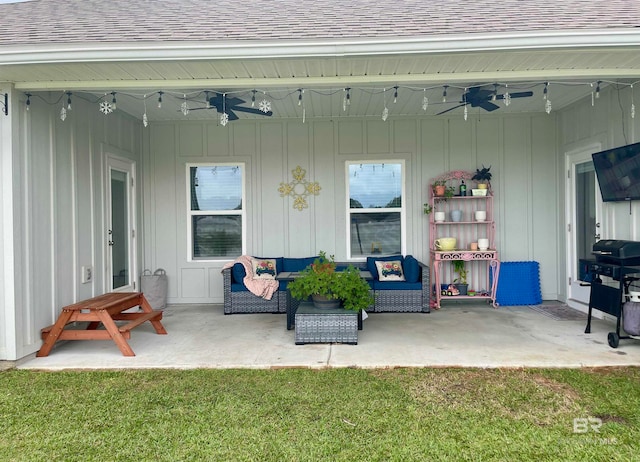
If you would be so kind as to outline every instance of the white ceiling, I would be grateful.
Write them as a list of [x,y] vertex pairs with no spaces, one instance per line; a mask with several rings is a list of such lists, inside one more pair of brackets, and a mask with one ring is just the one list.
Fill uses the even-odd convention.
[[[558,110],[582,98],[589,97],[597,82],[602,80],[601,89],[616,82],[630,83],[640,79],[640,54],[635,47],[603,48],[582,49],[510,50],[419,54],[273,59],[242,59],[160,60],[116,62],[65,62],[5,65],[1,67],[2,80],[13,83],[17,90],[41,95],[50,103],[56,102],[67,91],[95,102],[97,111],[100,98],[110,102],[115,91],[118,109],[141,119],[146,110],[149,121],[184,119],[219,119],[215,110],[191,110],[186,117],[180,110],[185,95],[190,109],[205,106],[204,90],[223,93],[245,99],[249,107],[253,89],[257,90],[256,107],[263,98],[271,102],[274,118],[292,118],[381,117],[386,105],[390,117],[435,115],[460,103],[464,89],[481,85],[493,90],[495,82],[500,84],[499,93],[504,93],[506,83],[509,92],[532,91],[533,97],[514,99],[508,108],[499,100],[500,113],[529,112],[545,112],[544,83],[549,82],[548,94],[553,110]],[[488,113],[478,108],[468,108],[468,117]],[[344,109],[345,88],[350,88],[351,104]],[[158,91],[164,91],[162,109],[157,108]],[[242,119],[260,118],[264,116],[238,113]],[[447,114],[464,116],[463,106]],[[446,104],[442,102],[444,85],[449,85]],[[423,110],[423,96],[429,97],[428,110]],[[302,104],[298,105],[299,89],[303,89]],[[398,97],[393,97],[397,85]]]

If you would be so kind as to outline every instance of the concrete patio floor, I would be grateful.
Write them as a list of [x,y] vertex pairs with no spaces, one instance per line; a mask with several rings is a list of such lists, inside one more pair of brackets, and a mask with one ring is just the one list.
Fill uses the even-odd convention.
[[495,309],[483,303],[446,303],[441,309],[428,314],[372,313],[364,323],[364,329],[359,332],[358,345],[328,344],[294,345],[294,331],[285,330],[285,314],[266,314],[224,315],[221,305],[172,305],[165,310],[163,323],[169,335],[157,335],[149,322],[133,330],[129,342],[135,353],[136,357],[123,357],[113,341],[75,341],[59,342],[48,357],[38,358],[32,355],[18,362],[15,367],[22,369],[62,370],[67,369],[192,368],[269,368],[302,367],[306,368],[349,367],[372,368],[407,367],[563,367],[640,365],[640,340],[621,340],[619,348],[613,349],[607,343],[607,333],[616,330],[612,322],[593,319],[591,334],[584,334],[586,320],[577,321],[557,320],[533,310],[527,306],[505,306]]

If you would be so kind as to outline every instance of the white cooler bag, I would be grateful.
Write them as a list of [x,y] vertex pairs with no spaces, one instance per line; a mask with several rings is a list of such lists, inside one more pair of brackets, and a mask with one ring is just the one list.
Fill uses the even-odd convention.
[[151,306],[155,310],[162,310],[166,307],[168,286],[168,279],[165,270],[159,267],[153,274],[151,270],[145,269],[140,277],[140,285],[141,291]]
[[623,328],[625,332],[629,335],[636,336],[640,336],[640,302],[626,302],[623,306]]

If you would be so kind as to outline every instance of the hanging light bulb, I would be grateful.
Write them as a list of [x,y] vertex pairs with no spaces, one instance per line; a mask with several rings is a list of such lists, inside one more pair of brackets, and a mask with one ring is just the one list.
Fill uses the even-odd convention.
[[112,92],[112,105],[111,105],[113,110],[116,110],[117,106],[116,99],[116,92]]
[[443,90],[442,98],[442,102],[445,103],[447,102],[447,91],[448,85],[444,85]]
[[31,102],[30,99],[32,95],[30,93],[26,93],[27,99],[25,104],[26,106],[26,111],[29,111],[30,109]]
[[147,95],[145,94],[143,97],[144,111],[142,119],[143,125],[145,128],[149,125],[148,124],[147,108],[146,103]]
[[255,98],[256,90],[254,89],[253,91],[252,89],[251,106],[251,107],[255,107]]
[[595,97],[597,100],[600,96],[600,87],[601,81],[598,81],[597,84],[595,93]]
[[397,102],[398,94],[398,86],[394,86],[394,104],[398,103]]
[[72,106],[71,97],[72,93],[71,92],[67,92],[67,110],[72,110]]
[[205,96],[206,102],[205,106],[208,110],[209,109],[211,108],[209,95],[209,91],[205,91]]
[[162,107],[162,97],[163,93],[164,92],[160,91],[157,93],[159,94],[158,98],[158,102],[157,106],[160,110]]
[[508,107],[511,103],[511,96],[508,90],[508,84],[505,84],[505,92],[503,95],[503,99],[504,105]]
[[499,86],[496,82],[494,85],[494,90],[491,97],[491,101],[494,102],[495,102],[497,98],[498,86]]
[[545,86],[543,92],[543,100],[546,100],[548,96],[548,88],[549,82],[545,82]]
[[345,94],[345,96],[343,98],[343,111],[346,111],[348,106],[350,106],[351,103],[350,98],[350,88],[348,87],[343,90],[343,91]]
[[302,95],[303,91],[302,89],[298,89],[298,94],[299,92],[298,99],[298,106],[301,106],[302,104]]

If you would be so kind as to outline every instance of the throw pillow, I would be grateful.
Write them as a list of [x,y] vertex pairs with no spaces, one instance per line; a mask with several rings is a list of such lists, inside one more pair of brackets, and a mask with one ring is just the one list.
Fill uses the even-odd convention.
[[395,261],[376,261],[376,265],[380,281],[406,281],[402,270],[402,266],[401,261],[397,260]]
[[412,255],[407,255],[404,260],[403,265],[404,276],[405,276],[407,282],[414,283],[419,281],[420,275],[420,269],[418,261]]
[[276,263],[275,259],[252,259],[252,266],[254,274],[253,279],[275,279],[276,273]]

